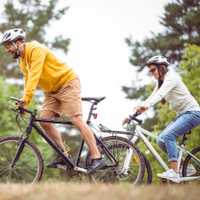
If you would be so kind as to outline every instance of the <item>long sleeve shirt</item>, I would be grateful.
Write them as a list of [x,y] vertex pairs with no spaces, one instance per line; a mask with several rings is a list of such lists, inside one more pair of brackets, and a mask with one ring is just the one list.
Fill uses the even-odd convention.
[[41,88],[45,92],[52,92],[56,91],[63,85],[77,77],[74,71],[68,66],[63,62],[58,59],[48,48],[36,41],[32,41],[25,44],[24,56],[20,58],[19,62],[20,68],[24,76],[25,83],[24,88],[24,94],[22,99],[27,105],[31,100],[34,92],[37,87]]
[[200,108],[198,103],[195,99],[191,94],[185,85],[182,81],[180,77],[175,71],[171,70],[169,70],[165,75],[164,80],[162,85],[159,89],[157,84],[153,92],[146,100],[143,104],[144,106],[149,107],[153,106],[164,98],[170,105],[171,107],[177,114],[182,113],[187,111],[198,110],[200,111]]

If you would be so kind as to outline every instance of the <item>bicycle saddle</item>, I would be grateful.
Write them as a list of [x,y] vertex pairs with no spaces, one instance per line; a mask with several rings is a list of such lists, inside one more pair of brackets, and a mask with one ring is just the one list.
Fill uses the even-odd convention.
[[83,97],[81,98],[83,102],[84,101],[94,102],[98,103],[106,98],[105,96],[101,97]]

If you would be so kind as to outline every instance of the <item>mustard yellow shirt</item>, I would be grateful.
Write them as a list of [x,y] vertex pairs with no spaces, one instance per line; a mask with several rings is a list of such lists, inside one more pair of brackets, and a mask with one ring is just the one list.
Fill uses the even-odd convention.
[[25,47],[24,56],[20,58],[20,63],[19,61],[20,68],[24,76],[25,83],[24,88],[24,94],[22,100],[27,104],[29,104],[34,94],[34,92],[37,87],[41,88],[45,92],[54,92],[58,90],[62,86],[68,82],[76,78],[77,76],[73,70],[63,62],[56,57],[48,48],[36,41],[25,43]]

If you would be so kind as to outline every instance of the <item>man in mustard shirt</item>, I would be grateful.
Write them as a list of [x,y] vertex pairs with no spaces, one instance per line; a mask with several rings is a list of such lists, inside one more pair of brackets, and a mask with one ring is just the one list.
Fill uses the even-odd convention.
[[[80,131],[82,137],[88,145],[92,162],[89,170],[92,172],[105,166],[105,162],[101,159],[101,155],[98,150],[94,136],[88,126],[84,121],[82,117],[81,99],[80,92],[80,82],[78,77],[72,69],[54,55],[48,48],[36,41],[29,42],[25,42],[25,33],[22,29],[17,28],[8,30],[4,33],[1,40],[1,44],[3,44],[7,53],[11,54],[14,58],[19,60],[20,69],[23,73],[25,82],[24,87],[24,94],[22,98],[22,102],[21,106],[27,107],[32,98],[37,87],[43,90],[45,95],[45,99],[42,106],[41,115],[42,118],[52,118],[59,114],[65,114]],[[52,140],[54,140],[59,147],[67,154],[62,139],[61,135],[55,127],[51,124],[42,122],[41,125]],[[49,166],[54,167],[58,162],[62,162],[58,159],[53,161]]]

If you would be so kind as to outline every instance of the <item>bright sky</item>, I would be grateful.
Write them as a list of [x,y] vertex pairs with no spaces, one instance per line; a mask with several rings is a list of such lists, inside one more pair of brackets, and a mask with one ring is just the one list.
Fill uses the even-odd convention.
[[106,96],[106,99],[98,105],[99,121],[112,128],[116,128],[121,126],[121,122],[124,117],[131,113],[135,102],[125,99],[125,95],[121,90],[121,85],[128,85],[130,86],[136,75],[131,64],[129,63],[128,58],[130,53],[129,49],[124,41],[124,39],[130,35],[136,40],[141,40],[151,35],[151,32],[158,32],[162,30],[162,26],[159,24],[160,16],[162,16],[164,5],[170,1],[164,0],[142,0],[138,1],[132,0],[86,0],[82,1],[78,0],[67,0],[69,1],[60,0],[64,6],[69,4],[70,8],[66,15],[60,22],[52,27],[56,34],[61,32],[66,36],[71,38],[70,50],[66,58],[66,62],[76,70],[80,77],[82,84],[82,96]]
[[[106,96],[105,100],[99,104],[98,111],[99,115],[98,119],[105,125],[111,128],[121,127],[121,122],[123,118],[132,112],[135,102],[125,99],[125,95],[121,90],[122,85],[130,85],[136,76],[134,68],[128,61],[130,51],[124,40],[131,34],[134,40],[142,40],[146,37],[151,36],[151,32],[159,32],[163,29],[159,22],[164,10],[164,6],[169,0],[110,0],[59,0],[61,8],[65,5],[71,6],[69,10],[63,18],[58,22],[52,23],[47,33],[47,37],[51,37],[51,35],[57,35],[61,34],[71,39],[70,49],[68,55],[59,54],[78,74],[81,80],[82,86],[82,96]],[[1,3],[6,2],[6,0],[2,0]],[[84,111],[88,108],[84,106]]]

